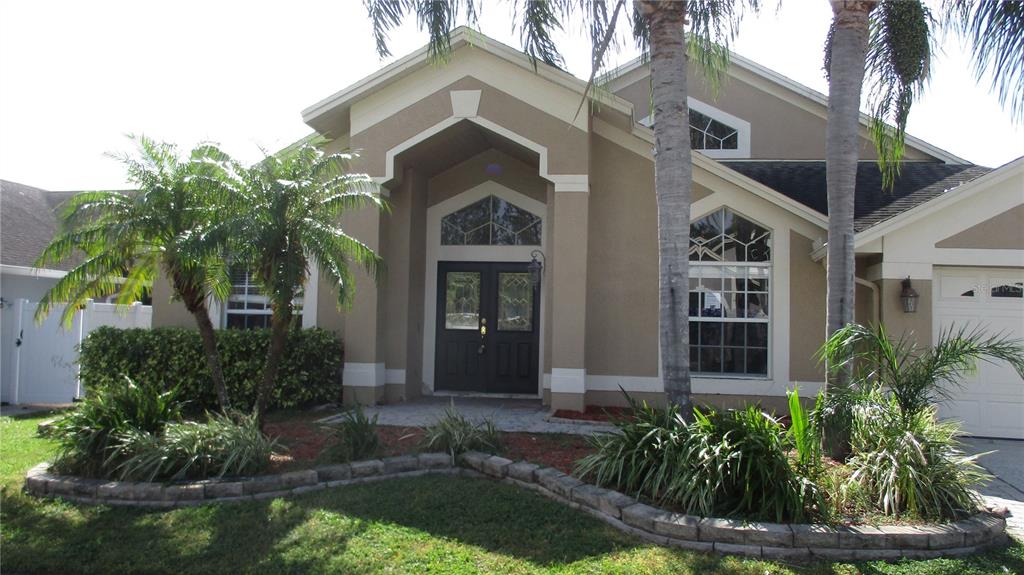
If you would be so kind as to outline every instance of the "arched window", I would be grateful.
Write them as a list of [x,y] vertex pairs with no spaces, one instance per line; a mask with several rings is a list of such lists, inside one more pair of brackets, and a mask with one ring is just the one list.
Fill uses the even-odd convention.
[[769,363],[771,238],[769,230],[738,215],[724,207],[691,223],[689,259],[691,263],[689,302],[690,330],[690,368],[693,373],[713,375],[767,376]]
[[540,217],[499,197],[491,195],[441,218],[441,245],[480,245],[503,246],[525,245],[526,246],[541,245],[542,221]]

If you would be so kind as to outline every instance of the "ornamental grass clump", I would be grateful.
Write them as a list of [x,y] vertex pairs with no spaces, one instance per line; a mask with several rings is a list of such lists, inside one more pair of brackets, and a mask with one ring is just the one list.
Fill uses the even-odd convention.
[[278,443],[261,432],[255,416],[210,414],[205,422],[184,422],[168,424],[161,435],[134,429],[122,435],[118,454],[123,461],[116,469],[118,478],[143,481],[193,479],[256,474],[265,470]]
[[491,453],[495,453],[501,450],[502,443],[500,433],[492,420],[486,419],[478,423],[474,423],[456,410],[453,402],[436,422],[426,428],[421,444],[426,451],[443,451],[454,456],[469,451],[481,451]]
[[47,434],[58,443],[54,466],[58,472],[85,477],[107,477],[120,462],[118,450],[126,433],[137,432],[159,435],[169,423],[180,421],[183,403],[178,401],[176,390],[160,392],[148,386],[137,383],[125,375],[121,379],[98,391],[88,394],[76,409],[55,422]]
[[800,467],[789,455],[792,448],[791,436],[778,420],[754,406],[741,410],[715,411],[694,409],[694,421],[686,422],[674,405],[659,409],[629,399],[634,415],[616,422],[618,433],[596,434],[591,440],[596,452],[581,459],[576,470],[581,477],[589,477],[599,485],[612,487],[653,502],[703,516],[719,515],[780,521],[801,520],[820,511],[825,501],[814,480],[801,472]]
[[331,432],[332,439],[319,457],[326,462],[343,463],[372,458],[379,452],[380,440],[377,431],[378,416],[368,417],[358,403],[354,408],[348,410],[344,413],[340,422],[331,427]]

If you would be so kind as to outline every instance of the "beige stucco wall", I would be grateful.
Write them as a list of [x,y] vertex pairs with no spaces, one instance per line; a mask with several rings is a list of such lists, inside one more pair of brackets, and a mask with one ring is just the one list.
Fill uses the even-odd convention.
[[[820,115],[812,113],[789,101],[736,78],[728,79],[716,99],[708,89],[705,81],[691,68],[688,78],[689,96],[746,121],[751,124],[751,159],[824,159],[825,149],[825,108],[808,100],[808,104],[820,109]],[[615,94],[633,103],[636,119],[642,119],[650,114],[650,80],[646,76],[617,90]],[[862,159],[873,159],[877,157],[866,130],[862,128],[861,147],[859,154]],[[906,151],[906,160],[931,159],[928,155],[908,145]],[[793,94],[794,99],[804,98]]]
[[884,279],[879,282],[881,301],[881,320],[891,337],[898,338],[904,335],[921,346],[930,346],[932,342],[932,318],[933,314],[932,303],[932,281],[919,279],[913,279],[913,288],[919,293],[918,307],[915,313],[905,313],[902,309],[902,304],[899,296],[902,290],[901,279]]
[[[537,167],[531,166],[512,156],[494,148],[490,148],[469,159],[430,178],[427,184],[427,207],[435,205],[489,180],[494,181],[540,202],[547,202],[547,182],[537,175]],[[497,164],[503,169],[499,175],[487,173],[486,168],[490,164]]]
[[351,136],[351,147],[363,150],[359,166],[372,176],[385,176],[387,151],[452,116],[450,91],[455,90],[481,90],[478,115],[547,148],[548,152],[548,169],[551,174],[588,174],[587,134],[581,130],[475,78],[467,76],[421,99],[415,103],[394,113],[364,130]]
[[555,192],[551,251],[557,264],[550,264],[548,277],[552,280],[552,299],[550,309],[558,316],[552,327],[552,367],[557,368],[582,369],[586,367],[585,339],[587,319],[587,288],[588,214],[589,194],[585,192]]
[[790,307],[788,311],[790,322],[790,348],[789,359],[790,379],[794,381],[824,381],[824,370],[818,365],[814,356],[824,340],[827,289],[826,270],[820,263],[811,260],[812,240],[794,231],[790,231]]
[[153,282],[152,301],[152,318],[151,323],[152,327],[173,327],[196,328],[195,320],[185,307],[180,301],[172,301],[173,289],[165,276],[161,272]]
[[[999,214],[985,221],[935,243],[936,248],[1001,249],[1024,249],[1024,203],[1004,212]],[[1024,189],[1020,193],[1024,199]]]

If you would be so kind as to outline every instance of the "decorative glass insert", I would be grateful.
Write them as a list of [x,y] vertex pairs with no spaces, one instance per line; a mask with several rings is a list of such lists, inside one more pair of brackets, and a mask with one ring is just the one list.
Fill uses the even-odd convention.
[[689,308],[690,368],[692,372],[707,375],[768,376],[770,313],[770,232],[726,209],[721,209],[691,224]]
[[441,245],[541,245],[542,222],[539,217],[500,198],[492,195],[476,202],[442,218],[441,225]]
[[479,272],[446,272],[445,305],[445,328],[456,330],[475,330],[479,328],[480,296],[480,288],[481,276]]
[[1024,298],[1024,282],[1016,282],[1012,284],[1005,284],[993,286],[990,293],[992,298]]
[[691,148],[701,150],[738,150],[738,130],[706,115],[696,111],[691,108],[689,114]]
[[[268,297],[264,295],[250,273],[243,268],[235,267],[230,270],[230,278],[232,286],[225,311],[225,327],[229,329],[250,329],[269,328],[271,324],[272,309]],[[293,300],[293,320],[301,324],[303,298],[301,294]]]
[[514,273],[498,272],[498,307],[497,330],[502,331],[517,331],[528,332],[532,330],[534,288],[529,273]]

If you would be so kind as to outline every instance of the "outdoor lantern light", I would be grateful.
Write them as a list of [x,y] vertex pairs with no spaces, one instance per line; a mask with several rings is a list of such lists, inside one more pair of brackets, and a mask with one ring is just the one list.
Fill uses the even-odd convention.
[[[542,276],[543,269],[546,263],[546,259],[543,253],[539,250],[533,250],[531,253],[531,261],[528,265],[528,270],[530,274],[531,283],[535,288],[540,285]],[[537,259],[539,255],[540,260]]]
[[912,313],[916,312],[919,295],[917,291],[912,286],[909,276],[901,282],[902,290],[900,295],[903,311],[906,313]]

